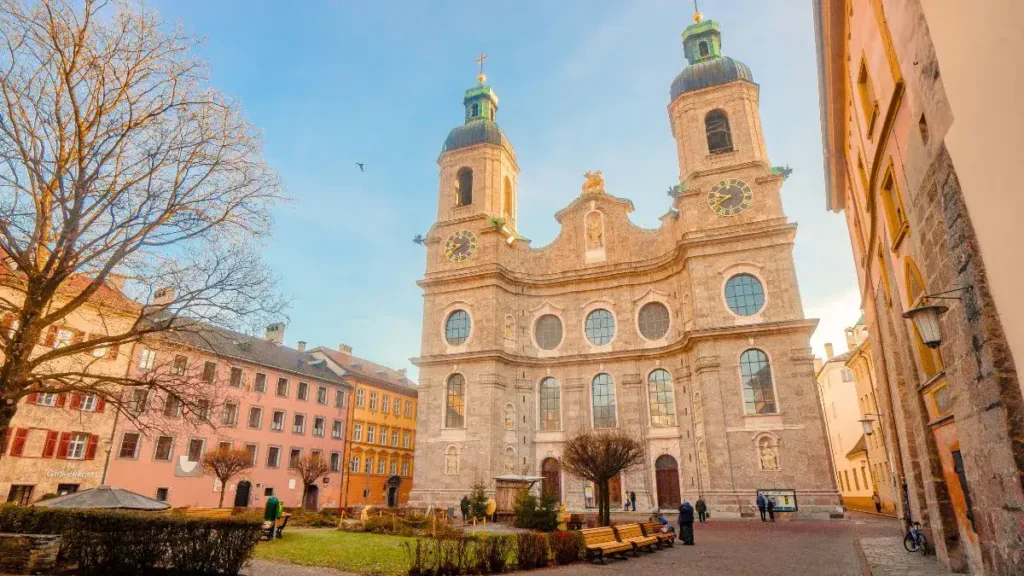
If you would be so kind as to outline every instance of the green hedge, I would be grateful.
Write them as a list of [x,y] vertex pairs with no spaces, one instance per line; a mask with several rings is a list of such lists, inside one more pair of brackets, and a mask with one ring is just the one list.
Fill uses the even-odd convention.
[[434,538],[423,538],[403,544],[409,564],[408,576],[452,576],[466,574],[497,574],[512,570],[531,570],[548,566],[552,559],[559,564],[567,564],[583,559],[585,550],[582,534],[577,531],[557,531],[551,534],[532,532],[509,534],[469,535],[465,534]]
[[0,506],[0,532],[34,534],[60,534],[62,539],[58,560],[63,564],[78,565],[78,575],[120,575],[156,573],[213,575],[237,574],[251,555],[261,535],[261,523],[257,520],[238,518],[206,518],[164,514]]

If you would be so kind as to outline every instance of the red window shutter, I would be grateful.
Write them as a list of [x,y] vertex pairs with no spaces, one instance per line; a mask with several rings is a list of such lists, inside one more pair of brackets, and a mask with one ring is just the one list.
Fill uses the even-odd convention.
[[27,437],[29,430],[22,428],[16,430],[10,453],[11,456],[22,456]]
[[56,340],[56,336],[58,328],[54,325],[50,325],[47,329],[45,333],[44,340],[44,346],[50,347],[54,346]]
[[47,436],[42,454],[43,458],[52,458],[56,449],[58,438],[58,432],[54,431],[47,431]]
[[101,396],[97,396],[97,399],[95,408],[95,412],[99,413],[104,412],[106,403],[105,399]]
[[63,432],[60,434],[56,457],[62,459],[66,459],[68,454],[70,440],[71,438],[71,433]]
[[83,395],[77,392],[73,392],[71,395],[71,403],[70,408],[76,410],[81,410],[82,407]]
[[119,346],[118,344],[114,344],[109,347],[105,359],[111,360],[116,359],[118,355]]
[[85,458],[87,460],[94,460],[96,454],[98,443],[98,435],[90,435],[86,449]]
[[67,393],[59,393],[56,398],[55,407],[63,407],[66,403],[67,397]]
[[73,335],[72,340],[72,344],[78,344],[84,341],[86,335],[84,332],[77,330],[72,330]]
[[3,429],[0,429],[0,457],[6,452],[7,444],[7,440],[10,433],[11,428],[7,428]]
[[31,404],[38,404],[39,400],[39,393],[37,392],[31,392],[27,397],[27,402]]

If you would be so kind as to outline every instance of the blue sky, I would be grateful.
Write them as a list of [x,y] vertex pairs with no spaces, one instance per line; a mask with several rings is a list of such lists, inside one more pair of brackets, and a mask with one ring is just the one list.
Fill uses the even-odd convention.
[[[437,213],[437,155],[448,131],[463,121],[462,93],[475,83],[477,53],[487,52],[486,74],[500,98],[499,122],[517,150],[519,165],[519,231],[541,247],[559,233],[553,214],[577,196],[584,171],[602,169],[610,193],[633,200],[636,224],[653,228],[671,202],[664,191],[677,180],[678,168],[666,112],[669,84],[685,64],[679,35],[690,22],[693,4],[680,0],[576,0],[506,2],[330,1],[158,0],[150,3],[166,18],[205,38],[197,53],[210,64],[213,86],[241,102],[250,121],[264,130],[266,159],[279,170],[292,202],[280,206],[265,257],[282,279],[281,288],[292,300],[285,342],[307,341],[310,346],[352,344],[357,355],[416,373],[407,360],[419,353],[422,298],[415,281],[424,273],[424,249],[410,241],[416,233],[426,233]],[[723,52],[748,64],[761,88],[761,115],[772,162],[795,168],[782,190],[786,214],[800,225],[794,251],[806,315],[823,319],[812,343],[819,356],[826,339],[844,350],[842,330],[859,316],[854,269],[844,219],[825,210],[811,0],[704,0],[701,11],[722,25]],[[354,162],[367,164],[362,174]]]

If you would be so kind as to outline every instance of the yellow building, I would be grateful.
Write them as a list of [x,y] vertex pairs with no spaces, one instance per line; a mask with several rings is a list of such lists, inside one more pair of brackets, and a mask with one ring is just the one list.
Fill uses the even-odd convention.
[[353,400],[349,404],[345,457],[348,464],[348,474],[344,475],[341,488],[341,503],[343,507],[365,505],[394,507],[406,503],[412,486],[417,408],[417,390],[415,384],[407,378],[405,370],[394,370],[354,356],[351,347],[342,344],[337,350],[319,347],[310,351],[312,355],[327,362],[327,366],[345,379],[352,387]]
[[[0,502],[28,504],[47,494],[64,494],[94,487],[102,483],[106,472],[105,465],[112,443],[116,409],[96,394],[79,393],[59,384],[45,382],[19,400],[17,410],[7,430],[0,430]],[[62,320],[46,329],[34,352],[34,358],[53,349],[87,340],[87,335],[121,334],[127,331],[138,316],[138,306],[120,293],[119,286],[112,284],[99,289],[93,297]],[[41,372],[58,374],[63,372],[92,374],[99,378],[124,378],[132,351],[115,345],[86,351],[76,355],[58,358],[41,366]],[[62,305],[81,292],[91,280],[81,277],[72,279],[55,298],[54,305]],[[0,317],[0,327],[9,338],[16,332],[18,317],[10,312]],[[17,305],[23,294],[5,289],[1,295]],[[5,351],[0,345],[0,358]]]

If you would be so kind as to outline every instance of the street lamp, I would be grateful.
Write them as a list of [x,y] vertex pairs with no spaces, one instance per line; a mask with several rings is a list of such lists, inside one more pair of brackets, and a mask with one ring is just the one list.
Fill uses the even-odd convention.
[[865,435],[870,436],[873,434],[873,430],[874,418],[864,418],[859,420],[861,424]]
[[950,296],[950,294],[969,290],[971,286],[965,286],[921,297],[921,305],[905,312],[902,316],[906,319],[910,319],[914,324],[924,344],[933,349],[938,348],[942,341],[942,337],[939,317],[949,309],[945,306],[929,304],[928,299],[953,300],[960,300],[961,296]]

